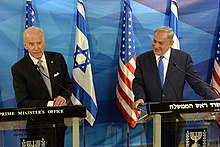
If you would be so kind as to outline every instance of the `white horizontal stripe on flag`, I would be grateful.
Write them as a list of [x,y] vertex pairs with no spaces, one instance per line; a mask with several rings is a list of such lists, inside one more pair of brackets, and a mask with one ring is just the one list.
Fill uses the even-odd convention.
[[118,93],[118,88],[116,88],[116,94],[119,101],[123,107],[123,110],[124,108],[127,112],[132,118],[132,119],[136,121],[137,119],[136,115],[132,109],[131,108],[121,96],[119,92]]
[[123,63],[121,60],[120,58],[119,63],[120,68],[122,71],[131,82],[133,81],[134,77],[134,76],[127,68]]
[[75,44],[77,45],[83,50],[88,49],[89,48],[88,43],[88,41],[85,35],[77,28],[76,29],[76,33],[77,39],[76,37]]
[[[90,70],[91,72],[91,64],[89,65],[87,65],[87,71],[86,69],[85,73],[81,70],[78,68],[74,68],[73,71],[73,77],[78,84],[88,93],[88,96],[89,94],[97,107],[96,97],[95,94],[94,87],[92,79],[91,75],[92,77]],[[81,75],[84,74],[83,76]]]
[[173,13],[177,18],[178,20],[178,17],[177,10],[178,12],[177,8],[173,3],[172,1],[171,4],[172,2],[171,6],[171,10]]
[[124,83],[119,74],[118,75],[118,83],[119,85],[127,95],[133,102],[134,100],[133,96],[134,98],[133,93],[130,89],[129,89],[125,83]]

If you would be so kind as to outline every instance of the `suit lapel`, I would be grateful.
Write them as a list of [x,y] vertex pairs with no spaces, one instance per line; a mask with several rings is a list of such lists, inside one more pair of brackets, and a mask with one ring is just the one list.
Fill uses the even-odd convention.
[[27,67],[30,71],[28,72],[32,73],[33,78],[38,82],[41,87],[43,87],[44,90],[48,92],[49,95],[49,93],[47,89],[46,85],[41,75],[34,64],[30,57],[27,55]]
[[150,57],[152,59],[149,60],[154,77],[155,76],[157,83],[159,86],[160,87],[161,87],[159,74],[157,65],[155,56],[152,50],[152,54],[151,52]]
[[[176,58],[177,54],[176,56],[176,50],[172,49],[171,48],[171,53],[168,66],[166,77],[170,77],[174,76],[175,72],[174,70],[175,68],[173,64],[176,63]],[[166,81],[168,80],[165,80],[165,82],[164,87],[166,85]]]

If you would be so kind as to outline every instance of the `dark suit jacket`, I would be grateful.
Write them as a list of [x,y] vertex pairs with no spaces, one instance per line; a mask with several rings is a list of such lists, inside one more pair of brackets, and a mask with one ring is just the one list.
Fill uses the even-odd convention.
[[179,101],[183,99],[183,92],[185,81],[187,81],[197,94],[207,99],[213,99],[218,97],[215,94],[205,83],[198,80],[187,75],[182,72],[176,67],[172,64],[176,63],[177,67],[178,66],[184,71],[198,78],[200,78],[194,68],[192,59],[190,55],[180,50],[171,49],[171,53],[165,81],[163,88],[161,88],[159,74],[158,70],[155,56],[153,51],[149,51],[142,54],[137,58],[136,65],[135,77],[133,81],[133,92],[136,100],[141,98],[148,102],[152,102],[158,101],[156,102],[167,101]]
[[[53,100],[50,97],[49,93],[45,84],[39,72],[28,54],[15,64],[12,67],[13,82],[17,104],[18,107],[46,107],[49,100]],[[71,93],[72,89],[72,83],[69,76],[66,63],[63,57],[60,53],[50,52],[45,52],[45,57],[47,61],[47,64],[49,73],[51,80],[52,92],[53,98],[55,98],[59,95],[63,96],[67,101],[70,97],[70,95],[53,81],[55,81],[64,87]]]

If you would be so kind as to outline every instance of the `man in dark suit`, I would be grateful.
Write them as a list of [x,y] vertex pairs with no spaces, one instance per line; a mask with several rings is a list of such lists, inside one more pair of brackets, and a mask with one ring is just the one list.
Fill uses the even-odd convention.
[[[207,99],[214,99],[218,97],[205,83],[200,81],[200,77],[199,76],[194,68],[192,59],[190,55],[180,50],[176,50],[171,48],[174,42],[173,39],[174,33],[170,27],[162,26],[155,30],[152,45],[153,50],[144,53],[137,57],[135,75],[133,82],[133,92],[135,97],[135,101],[133,104],[133,108],[137,108],[138,105],[142,105],[146,102],[155,102],[174,101],[178,101],[183,100],[183,92],[185,81],[187,81],[195,93]],[[169,126],[162,126],[162,147],[175,147],[173,132],[174,128]],[[163,71],[160,77],[160,72],[158,68],[161,56],[163,64],[162,72]],[[168,119],[164,117],[169,117],[174,118],[170,115],[162,117],[162,119]],[[188,73],[197,78],[194,78],[184,73]],[[181,70],[176,67],[177,65]],[[183,70],[184,72],[180,71]]]
[[[23,34],[24,42],[24,47],[28,50],[28,54],[12,66],[12,70],[13,82],[17,104],[18,107],[35,107],[58,106],[66,106],[67,102],[70,98],[70,94],[72,90],[72,83],[69,76],[67,66],[65,60],[61,54],[53,52],[48,52],[44,51],[46,41],[44,37],[44,33],[42,29],[33,26],[25,30]],[[27,123],[27,137],[46,137],[48,140],[48,147],[60,147],[64,146],[64,139],[66,127],[64,124],[63,119],[51,118],[53,119],[42,118],[34,120],[29,120]],[[37,127],[35,126],[40,126],[40,128],[32,129],[32,127]],[[44,126],[48,126],[50,128],[43,129]],[[46,75],[42,75],[41,71],[42,72]],[[47,81],[45,83],[44,77]],[[58,126],[60,127],[53,127]],[[42,68],[39,67],[42,66]]]

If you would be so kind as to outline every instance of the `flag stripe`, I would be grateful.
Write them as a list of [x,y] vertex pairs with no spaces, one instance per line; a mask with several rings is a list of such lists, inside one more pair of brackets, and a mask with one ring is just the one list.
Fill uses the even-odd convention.
[[129,90],[132,90],[132,83],[128,78],[122,71],[120,67],[119,66],[118,71],[119,75],[118,75],[121,81],[123,81],[123,82],[128,89],[129,87]]
[[129,124],[133,129],[136,125],[136,123],[133,118],[129,117],[131,116],[129,115],[127,110],[123,109],[123,107],[121,103],[121,102],[118,101],[118,98],[116,98],[116,103],[119,109],[122,113],[126,119],[129,123]]
[[77,17],[78,21],[76,23],[77,28],[87,37],[86,28],[85,23],[82,22],[85,20],[84,16],[79,13],[79,12],[78,10]]
[[[125,102],[130,105],[130,107],[133,101],[130,96],[132,93],[126,93],[130,91],[126,90],[126,88],[124,87],[128,87],[124,84],[122,84],[120,85],[121,82],[119,82],[117,90],[119,92],[116,94],[120,94],[120,96],[125,100],[123,101],[127,101]],[[123,89],[122,87],[123,85]]]
[[126,64],[125,64],[128,69],[132,74],[133,75],[134,75],[135,69],[135,65],[136,67],[135,62],[137,62],[133,59],[137,56],[133,55],[135,56],[129,61],[131,62],[129,62]]
[[130,72],[132,71],[128,69],[130,68],[131,69],[133,69],[135,68],[135,64],[133,67],[127,67],[129,66],[133,66],[130,64],[127,66],[124,64],[123,63],[120,58],[119,60],[119,67],[118,68],[126,75],[126,79],[127,78],[131,81],[132,81],[134,77],[134,73],[133,75],[134,71]]
[[[176,2],[174,2],[171,6],[171,12],[172,14],[170,15],[175,15],[175,16],[178,20],[178,12],[177,14],[178,10],[178,7]],[[176,23],[175,22],[175,24],[176,24]]]
[[76,30],[76,34],[77,38],[76,37],[75,43],[81,50],[85,50],[89,48],[88,43],[88,41],[86,35],[83,34],[86,32],[82,33],[81,31],[77,26]]
[[[216,64],[214,65],[215,67],[213,70],[213,75],[214,79],[220,79],[219,74],[218,75],[219,71],[217,73],[216,68],[218,71],[219,67],[218,69],[219,66],[216,61],[214,63]],[[220,80],[215,80],[217,85],[220,85]]]
[[139,115],[138,111],[136,111],[132,109],[132,105],[133,101],[129,98],[125,99],[127,96],[126,94],[120,86],[119,85],[116,91],[117,96],[117,100],[121,103],[121,106],[124,107],[122,108],[126,110],[129,115],[130,112],[130,116],[135,120],[139,117]]
[[73,87],[73,93],[76,93],[74,96],[78,98],[83,98],[79,100],[81,101],[80,102],[83,104],[90,105],[90,106],[86,108],[90,111],[88,112],[93,112],[91,113],[94,117],[96,115],[97,111],[97,107],[96,102],[95,104],[92,98],[74,79],[72,81],[75,87],[74,89]]
[[[86,110],[86,118],[85,119],[90,123],[88,124],[93,124],[95,120],[95,119],[91,113],[89,112],[91,111]],[[73,94],[71,97],[71,101],[76,105],[82,105],[82,104]]]
[[78,83],[85,92],[89,94],[87,95],[90,95],[92,99],[96,106],[97,106],[97,104],[95,98],[95,92],[92,79],[91,76],[91,66],[89,65],[87,65],[86,69],[87,67],[87,69],[85,73],[83,71],[76,69],[78,68],[73,69],[73,75],[74,79],[76,82],[77,83]]

